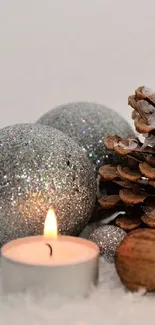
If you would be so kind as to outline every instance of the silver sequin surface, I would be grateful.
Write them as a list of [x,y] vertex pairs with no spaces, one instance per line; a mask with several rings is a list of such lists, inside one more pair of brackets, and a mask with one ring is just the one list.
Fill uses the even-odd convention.
[[0,245],[12,239],[24,236],[42,234],[46,215],[49,208],[54,208],[58,219],[59,232],[65,234],[78,235],[86,225],[90,217],[95,202],[96,194],[96,189],[93,169],[87,157],[81,148],[73,141],[60,131],[47,126],[28,124],[19,124],[21,125],[10,126],[0,130]]
[[38,123],[51,126],[56,128],[60,130],[68,135],[78,143],[86,151],[89,158],[93,163],[96,169],[104,163],[111,163],[114,159],[119,158],[114,153],[107,151],[103,143],[103,140],[106,135],[112,135],[117,134],[123,137],[133,136],[133,132],[131,128],[127,122],[120,116],[114,111],[102,105],[94,103],[84,102],[78,102],[76,103],[72,103],[66,104],[56,107],[40,118],[37,122]]
[[115,253],[117,248],[126,235],[126,233],[123,229],[116,227],[112,225],[106,225],[98,228],[93,231],[90,236],[89,239],[96,243],[99,247],[100,251],[100,255],[104,256],[104,257],[109,263],[113,263],[114,261]]

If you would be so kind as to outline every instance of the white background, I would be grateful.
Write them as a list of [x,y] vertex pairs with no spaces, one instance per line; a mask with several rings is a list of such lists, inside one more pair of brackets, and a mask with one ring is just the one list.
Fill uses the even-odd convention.
[[127,98],[137,86],[144,85],[155,87],[155,5],[154,0],[75,0],[0,0],[0,127],[21,122],[33,122],[45,112],[50,110],[53,106],[71,101],[79,101],[83,100],[94,101],[105,104],[119,112],[126,117],[130,118],[130,109],[127,104]]

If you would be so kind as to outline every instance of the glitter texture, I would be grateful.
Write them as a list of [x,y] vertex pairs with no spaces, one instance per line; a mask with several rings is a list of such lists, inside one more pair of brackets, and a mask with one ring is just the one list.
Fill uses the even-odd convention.
[[100,251],[100,255],[104,256],[104,257],[109,263],[113,263],[114,261],[115,253],[117,248],[126,235],[126,233],[123,229],[110,225],[104,225],[106,226],[102,226],[94,230],[90,235],[89,239],[96,243],[99,247]]
[[[78,102],[76,103],[70,103],[59,106],[53,109],[41,117],[37,122],[37,123],[51,126],[56,128],[65,133],[73,139],[86,151],[89,158],[93,163],[96,170],[101,165],[105,163],[111,163],[115,159],[116,161],[116,156],[113,152],[109,152],[105,147],[103,143],[103,140],[106,135],[111,135],[118,134],[122,137],[128,137],[133,136],[134,133],[128,123],[120,116],[114,111],[102,105],[94,103],[84,102]],[[118,162],[118,155],[117,160]]]
[[53,207],[57,215],[59,232],[63,234],[77,235],[82,231],[89,220],[95,203],[96,191],[94,172],[92,167],[87,157],[81,148],[77,144],[64,134],[57,130],[50,127],[34,124],[21,124],[4,128],[0,130],[0,225],[0,245],[10,240],[23,236],[42,234],[44,225],[45,218],[49,208]]

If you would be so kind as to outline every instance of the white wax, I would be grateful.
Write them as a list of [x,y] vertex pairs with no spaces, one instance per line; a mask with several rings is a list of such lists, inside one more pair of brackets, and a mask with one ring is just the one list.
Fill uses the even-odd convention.
[[[49,266],[81,263],[81,262],[89,260],[96,256],[96,249],[94,249],[94,244],[88,241],[78,238],[74,237],[62,236],[58,236],[57,240],[52,241],[45,240],[43,236],[38,236],[34,237],[28,237],[16,240],[11,242],[4,247],[3,254],[5,257],[13,261],[26,264],[33,265],[49,265]],[[51,244],[53,252],[51,257],[50,255],[50,250],[46,243]]]

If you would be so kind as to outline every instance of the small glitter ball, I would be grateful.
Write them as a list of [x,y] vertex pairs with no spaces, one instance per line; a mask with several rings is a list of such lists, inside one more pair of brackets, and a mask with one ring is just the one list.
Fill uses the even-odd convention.
[[41,117],[37,122],[37,123],[51,126],[56,128],[63,132],[69,136],[73,139],[86,151],[88,156],[90,160],[94,165],[94,169],[98,170],[99,167],[105,163],[113,163],[115,158],[119,162],[118,156],[111,152],[106,149],[103,142],[106,135],[112,135],[119,134],[120,137],[129,137],[134,135],[133,131],[127,122],[120,116],[114,111],[102,105],[94,103],[84,102],[78,102],[76,103],[70,103],[59,106],[53,109]]
[[102,226],[94,230],[90,235],[89,239],[96,243],[99,247],[100,251],[100,255],[102,255],[109,263],[113,263],[114,262],[115,254],[117,248],[126,235],[126,233],[123,229],[110,225],[104,225],[106,226]]
[[7,127],[0,130],[0,226],[0,245],[15,238],[33,235],[43,234],[44,222],[49,208],[53,208],[57,216],[59,233],[71,235],[78,235],[84,228],[90,219],[92,210],[94,206],[96,197],[96,188],[94,172],[89,160],[81,148],[73,141],[63,133],[50,127],[36,124],[20,124]]

